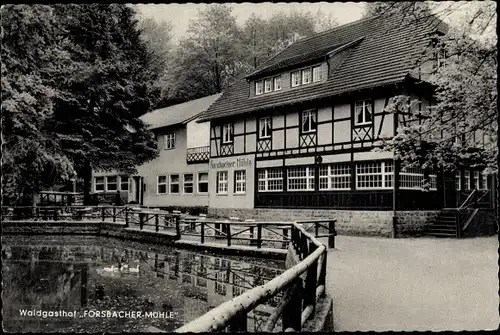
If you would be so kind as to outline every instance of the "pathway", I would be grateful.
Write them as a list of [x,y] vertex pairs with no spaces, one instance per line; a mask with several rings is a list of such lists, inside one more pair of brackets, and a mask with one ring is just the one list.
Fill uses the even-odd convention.
[[336,249],[329,250],[328,263],[327,291],[334,298],[334,326],[336,331],[411,331],[474,330],[497,329],[499,325],[498,264],[498,237],[466,239],[436,239],[430,238],[408,239],[393,239],[366,237],[336,236]]

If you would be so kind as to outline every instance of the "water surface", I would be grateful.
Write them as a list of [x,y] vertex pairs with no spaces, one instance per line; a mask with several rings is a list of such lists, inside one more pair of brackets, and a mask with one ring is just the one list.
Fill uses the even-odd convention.
[[[2,242],[3,300],[3,321],[5,330],[11,332],[101,332],[148,331],[154,327],[166,331],[172,331],[226,301],[256,286],[261,285],[284,271],[284,262],[232,256],[219,256],[208,253],[193,252],[182,249],[99,237],[41,236],[4,236]],[[268,315],[273,311],[281,297],[277,296],[266,304],[258,306],[248,317],[248,331],[259,331]],[[35,314],[46,312],[45,316]],[[106,317],[98,317],[97,312],[101,314]]]

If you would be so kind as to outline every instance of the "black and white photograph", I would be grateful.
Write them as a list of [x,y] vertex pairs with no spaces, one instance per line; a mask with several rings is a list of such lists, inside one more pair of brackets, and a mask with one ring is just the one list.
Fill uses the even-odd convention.
[[498,210],[499,206],[497,76],[497,5],[495,1],[387,1],[379,2],[254,2],[2,4],[1,9],[1,188],[2,330],[9,333],[134,333],[428,331],[491,331],[500,328]]

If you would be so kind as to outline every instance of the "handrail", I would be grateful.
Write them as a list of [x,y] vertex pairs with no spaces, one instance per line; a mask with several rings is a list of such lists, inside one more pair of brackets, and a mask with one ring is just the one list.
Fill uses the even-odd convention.
[[461,205],[458,209],[459,211],[467,204],[469,200],[477,191],[477,189],[474,189],[468,196],[466,199]]
[[[232,327],[236,321],[241,321],[243,317],[246,325],[246,317],[247,313],[257,306],[271,298],[281,291],[293,284],[296,289],[301,289],[300,277],[304,272],[308,271],[308,275],[306,278],[306,288],[314,282],[314,299],[317,291],[321,292],[321,288],[316,284],[323,284],[322,289],[324,293],[324,284],[322,281],[316,281],[318,262],[320,258],[326,262],[326,246],[322,244],[297,223],[293,222],[292,226],[300,232],[302,236],[316,246],[316,249],[300,262],[277,277],[265,284],[254,288],[226,302],[211,310],[202,316],[177,329],[176,332],[206,332],[222,330],[228,326]],[[304,321],[314,313],[314,306],[304,304],[304,309],[302,312],[302,300],[297,305],[297,299],[301,299],[302,294],[294,294],[289,300],[287,305],[280,309],[284,316],[286,310],[290,311],[300,305],[299,329]],[[284,331],[290,329],[290,325],[283,322]],[[274,316],[274,322],[278,318]],[[266,327],[272,327],[268,323]],[[322,275],[326,276],[323,270]],[[293,241],[291,245],[293,250]],[[311,269],[315,270],[310,273]]]

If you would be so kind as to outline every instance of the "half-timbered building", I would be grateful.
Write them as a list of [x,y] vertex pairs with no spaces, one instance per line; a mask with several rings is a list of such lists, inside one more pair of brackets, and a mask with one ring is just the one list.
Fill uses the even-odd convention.
[[[210,161],[209,166],[210,212],[221,215],[266,215],[270,218],[286,218],[293,214],[295,219],[303,214],[328,215],[337,217],[340,224],[383,222],[392,222],[395,214],[418,210],[426,217],[445,207],[455,207],[445,195],[445,177],[437,171],[426,173],[426,180],[430,180],[430,189],[422,189],[424,171],[420,168],[404,168],[392,153],[375,149],[383,138],[394,136],[400,124],[408,122],[418,122],[417,114],[432,102],[432,89],[425,83],[424,70],[437,65],[437,58],[421,64],[417,62],[435,34],[445,33],[446,26],[435,20],[397,28],[380,19],[371,18],[350,23],[298,41],[270,59],[245,78],[232,86],[200,116],[200,121],[210,122]],[[402,93],[420,101],[412,110],[402,113],[390,113],[384,109],[393,97]],[[465,168],[457,181],[468,187],[488,188],[488,182],[481,172]],[[477,180],[477,185],[472,182],[472,174]],[[449,180],[455,185],[455,175]],[[320,210],[330,210],[325,214],[320,214]]]

